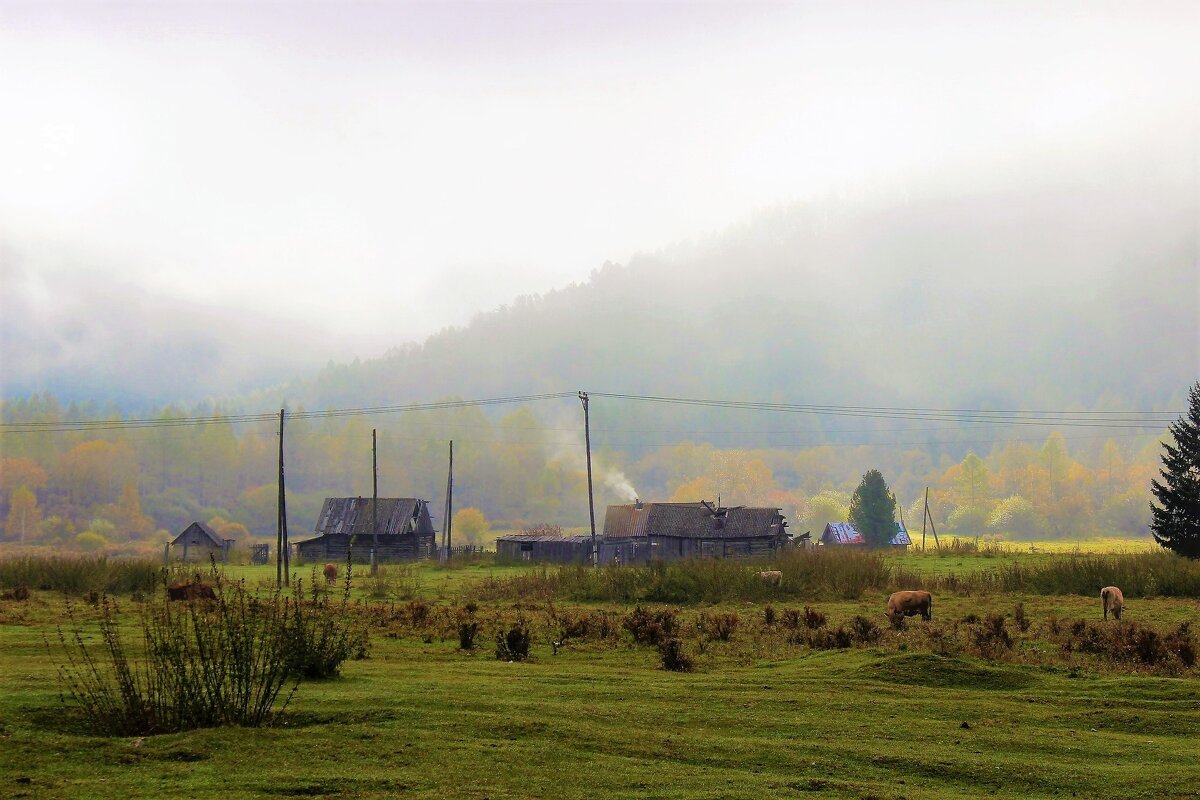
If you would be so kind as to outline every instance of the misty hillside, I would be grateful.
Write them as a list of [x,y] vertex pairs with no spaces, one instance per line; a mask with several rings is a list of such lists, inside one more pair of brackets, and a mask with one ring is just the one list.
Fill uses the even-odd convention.
[[932,199],[895,203],[831,199],[777,208],[709,240],[680,245],[596,270],[588,282],[509,303],[461,328],[444,330],[420,345],[398,348],[381,358],[327,367],[315,380],[290,388],[288,397],[314,407],[410,402],[445,396],[477,397],[575,389],[696,397],[850,404],[1000,408],[1161,407],[1195,379],[1198,367],[1197,279],[1192,201],[1184,188],[1140,178],[1136,180],[1067,180],[1032,191],[1017,187],[947,193]]

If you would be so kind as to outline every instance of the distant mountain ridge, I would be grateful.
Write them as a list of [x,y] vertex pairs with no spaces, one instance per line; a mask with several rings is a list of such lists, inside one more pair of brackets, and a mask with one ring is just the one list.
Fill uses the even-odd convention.
[[1031,201],[1018,193],[949,197],[898,206],[803,204],[773,210],[710,241],[632,258],[627,265],[606,264],[585,283],[516,301],[428,339],[352,365],[333,365],[289,389],[289,397],[315,408],[415,401],[446,396],[481,397],[579,388],[649,394],[852,404],[1003,408],[1087,408],[1106,403],[1153,409],[1181,394],[1200,371],[1196,252],[1187,193],[1150,185],[1111,191],[1065,183]]

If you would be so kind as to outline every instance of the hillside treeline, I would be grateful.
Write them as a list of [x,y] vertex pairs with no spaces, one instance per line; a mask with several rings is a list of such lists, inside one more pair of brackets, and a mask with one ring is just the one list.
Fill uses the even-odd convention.
[[[639,429],[639,418],[608,405],[593,413],[595,488],[599,519],[605,505],[632,499],[688,501],[719,498],[726,504],[766,504],[783,508],[795,533],[820,530],[826,521],[845,520],[851,493],[865,470],[879,467],[895,492],[910,527],[919,528],[926,485],[939,533],[1003,538],[1070,538],[1094,535],[1145,535],[1149,519],[1149,480],[1157,471],[1159,448],[1155,437],[1077,437],[1056,431],[1033,438],[1016,431],[985,446],[937,452],[915,443],[801,444],[777,435],[770,446],[733,446],[684,438],[684,431]],[[161,427],[100,426],[82,431],[4,433],[0,439],[0,534],[6,541],[90,548],[159,544],[194,520],[210,522],[230,539],[272,538],[276,523],[278,436],[274,422],[170,425],[189,417],[229,414],[219,407],[165,408],[154,417]],[[490,413],[476,407],[382,415],[291,419],[286,426],[285,454],[290,532],[295,539],[311,532],[324,497],[371,494],[371,429],[377,427],[380,495],[426,497],[440,527],[445,494],[448,441],[455,440],[455,509],[478,509],[495,530],[549,523],[570,527],[587,523],[586,473],[578,402],[572,406],[533,404]],[[51,396],[43,395],[2,404],[4,422],[117,421],[120,415],[82,406],[63,407]],[[696,432],[753,440],[761,431]],[[485,540],[487,526],[474,524],[459,533]]]

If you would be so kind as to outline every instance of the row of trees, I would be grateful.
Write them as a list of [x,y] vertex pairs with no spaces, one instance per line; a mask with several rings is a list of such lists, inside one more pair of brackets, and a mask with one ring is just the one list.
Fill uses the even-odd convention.
[[[630,443],[627,430],[619,447],[613,430],[637,427],[637,419],[610,416],[593,430],[597,505],[642,499],[688,501],[720,498],[727,504],[763,504],[784,508],[794,531],[819,530],[826,522],[847,520],[853,491],[867,465],[886,473],[907,519],[920,520],[927,485],[932,513],[940,528],[956,534],[1016,537],[1077,537],[1098,534],[1145,535],[1150,521],[1150,480],[1159,469],[1157,437],[1069,441],[1057,431],[1036,444],[1018,439],[996,442],[986,454],[937,452],[912,446],[830,445],[745,449],[689,441]],[[5,540],[84,543],[159,540],[196,520],[219,520],[244,526],[246,538],[274,536],[278,435],[272,423],[237,424],[221,422],[222,408],[163,408],[151,427],[0,434],[0,519]],[[378,419],[380,490],[383,495],[425,497],[440,509],[444,494],[447,441],[455,439],[455,506],[474,509],[497,530],[544,522],[571,527],[587,523],[587,499],[582,440],[577,420],[540,415],[530,406],[492,416],[477,408],[406,413]],[[371,423],[360,417],[289,420],[286,435],[289,516],[295,537],[310,529],[326,495],[368,495],[371,490]],[[107,421],[120,419],[113,411],[61,406],[43,395],[0,406],[5,422]],[[216,416],[214,425],[173,425],[191,416]]]
[[[1149,507],[1152,517],[1150,525],[1155,540],[1163,547],[1190,558],[1200,558],[1200,381],[1190,390],[1188,411],[1170,426],[1168,440],[1162,443],[1160,479],[1151,479],[1150,487],[1157,502]],[[863,477],[851,498],[847,516],[870,546],[882,546],[888,543],[895,529],[896,500],[879,470],[869,470]],[[959,489],[970,505],[961,506],[950,517],[951,525],[963,523],[964,518],[976,515],[959,512],[983,511],[980,502],[988,493],[987,466],[971,452],[960,466]],[[1029,501],[1015,495],[998,504],[987,522],[994,525],[997,520],[1010,526],[1018,515],[1030,515],[1038,513]],[[1048,459],[1055,457],[1053,438],[1044,446],[1042,456]],[[983,523],[982,515],[970,521],[979,528]]]

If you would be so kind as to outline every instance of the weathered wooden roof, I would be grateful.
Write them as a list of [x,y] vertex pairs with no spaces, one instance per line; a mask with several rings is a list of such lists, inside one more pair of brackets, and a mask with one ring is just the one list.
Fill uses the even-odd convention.
[[719,508],[711,503],[642,503],[608,506],[604,526],[604,538],[622,538],[656,536],[723,538],[742,538],[772,536],[782,536],[785,523],[779,508],[757,508],[743,507]]
[[566,542],[577,544],[590,543],[591,536],[587,534],[563,535],[532,533],[514,533],[497,537],[497,541],[522,542]]
[[[372,498],[348,497],[343,498],[326,498],[315,526],[315,533],[323,535],[373,535]],[[378,534],[383,535],[394,535],[407,534],[413,529],[412,522],[418,515],[422,504],[426,501],[415,498],[378,498]]]
[[[847,522],[839,522],[837,523],[828,523],[821,537],[822,542],[828,544],[862,544],[866,541],[853,525]],[[907,531],[900,522],[895,522],[896,533],[890,541],[890,545],[901,546],[911,546],[911,540]]]
[[213,547],[220,548],[224,548],[224,542],[210,527],[203,523],[197,522],[193,522],[171,542],[174,544],[181,543],[185,536],[194,529],[198,531],[202,539],[207,538]]

